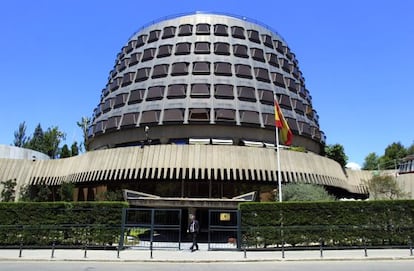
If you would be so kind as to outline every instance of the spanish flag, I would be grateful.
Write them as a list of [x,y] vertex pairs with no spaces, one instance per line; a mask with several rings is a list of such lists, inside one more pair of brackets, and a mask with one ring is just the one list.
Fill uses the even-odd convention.
[[[274,97],[274,101],[275,119],[275,124],[278,130],[280,130],[280,140],[282,144],[287,145],[291,145],[292,143],[293,135],[291,129],[290,129],[288,124],[282,113],[281,109],[277,101],[277,98],[275,93]],[[279,144],[279,142],[276,143]]]

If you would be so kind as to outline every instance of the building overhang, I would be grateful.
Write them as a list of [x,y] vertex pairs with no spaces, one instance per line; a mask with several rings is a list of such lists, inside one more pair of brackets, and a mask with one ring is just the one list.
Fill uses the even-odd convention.
[[197,198],[165,197],[161,197],[154,195],[144,193],[130,190],[123,190],[124,199],[132,206],[159,208],[203,208],[228,209],[237,209],[239,204],[245,202],[250,202],[255,200],[257,194],[256,192],[252,192],[235,197],[230,199],[208,198]]

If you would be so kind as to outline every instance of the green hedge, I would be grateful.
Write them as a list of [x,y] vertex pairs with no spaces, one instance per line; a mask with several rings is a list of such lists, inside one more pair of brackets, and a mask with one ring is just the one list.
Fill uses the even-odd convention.
[[341,246],[361,245],[365,243],[369,245],[398,245],[407,244],[408,240],[414,238],[414,200],[400,200],[398,201],[366,201],[332,202],[294,202],[272,203],[244,203],[240,205],[242,223],[241,228],[248,246],[275,246],[284,243],[291,245],[311,245],[323,241],[326,245]]
[[118,241],[120,233],[120,228],[122,220],[122,209],[129,206],[123,202],[80,202],[76,203],[58,202],[21,202],[17,203],[0,203],[0,246],[11,245],[17,245],[21,241],[26,245],[49,245],[54,242],[59,245],[78,245],[88,243],[94,245],[110,244]]

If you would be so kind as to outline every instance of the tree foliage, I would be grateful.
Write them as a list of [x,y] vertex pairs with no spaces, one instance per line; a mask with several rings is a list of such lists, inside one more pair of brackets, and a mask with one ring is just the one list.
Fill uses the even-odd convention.
[[68,202],[73,201],[73,198],[74,184],[69,182],[63,182],[60,187],[59,190],[59,192],[60,200]]
[[362,169],[367,170],[373,170],[377,169],[379,161],[379,157],[374,152],[369,154],[368,154],[365,159],[365,161],[363,165]]
[[338,144],[333,144],[335,145],[329,145],[325,146],[325,152],[327,157],[336,161],[344,168],[347,163],[348,158],[345,153],[344,148],[342,145]]
[[3,188],[1,192],[1,201],[4,202],[13,202],[15,199],[15,192],[16,183],[17,185],[16,179],[10,179],[6,181],[1,181],[0,184],[3,185]]
[[398,185],[397,181],[393,176],[387,175],[378,175],[374,176],[366,182],[370,195],[370,197],[376,200],[385,199],[391,200],[396,199],[402,199],[407,197],[408,195],[404,192],[402,190]]
[[60,158],[67,158],[71,156],[71,150],[70,152],[69,148],[67,144],[64,144],[61,149],[60,154]]
[[28,138],[27,138],[26,134],[26,130],[27,128],[25,122],[23,122],[19,124],[19,126],[18,130],[14,132],[14,143],[13,141],[14,146],[19,147],[24,147],[27,143]]
[[85,151],[87,151],[89,150],[88,143],[88,130],[91,123],[91,119],[88,117],[82,117],[80,121],[77,122],[78,128],[79,126],[82,130],[84,140],[83,145],[85,149]]
[[312,184],[296,183],[290,183],[282,186],[282,197],[283,201],[325,201],[334,200],[335,198],[328,193],[322,186]]
[[396,169],[398,165],[400,160],[410,154],[414,154],[414,144],[406,148],[399,142],[394,142],[386,147],[382,156],[377,156],[376,152],[368,154],[365,158],[364,164],[362,168],[365,170],[379,170]]

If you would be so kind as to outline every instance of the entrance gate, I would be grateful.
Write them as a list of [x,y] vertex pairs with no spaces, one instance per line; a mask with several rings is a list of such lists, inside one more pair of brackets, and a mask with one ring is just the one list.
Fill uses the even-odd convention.
[[134,208],[124,208],[121,230],[120,242],[119,246],[121,249],[127,246],[127,247],[148,248],[152,250],[154,248],[181,248],[182,216],[182,209],[156,209]]
[[[187,214],[183,216],[183,210],[179,209],[160,209],[138,208],[124,208],[121,229],[121,234],[119,244],[120,250],[126,247],[133,248],[142,248],[151,250],[157,248],[175,248],[181,249],[181,245],[183,240],[183,234],[185,239],[188,222]],[[236,210],[208,210],[208,225],[207,232],[208,250],[234,250],[240,248],[240,213]],[[199,240],[201,244],[203,240]]]
[[240,212],[237,210],[209,210],[209,216],[208,239],[208,250],[232,250],[240,248]]

